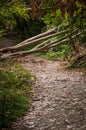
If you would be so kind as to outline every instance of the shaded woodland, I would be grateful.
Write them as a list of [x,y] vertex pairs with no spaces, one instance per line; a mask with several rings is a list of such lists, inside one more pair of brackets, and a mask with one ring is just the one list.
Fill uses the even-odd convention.
[[[29,63],[34,67],[34,63],[39,63],[48,67],[49,62],[51,69],[53,68],[53,73],[56,71],[51,65],[51,62],[54,63],[53,59],[58,67],[60,61],[64,62],[66,67],[69,68],[86,68],[86,1],[84,0],[47,0],[21,0],[23,1],[17,0],[0,0],[0,44],[2,44],[0,48],[0,126],[1,130],[4,128],[9,128],[11,123],[18,117],[24,116],[25,112],[30,108],[31,102],[32,91],[32,87],[36,79],[32,74],[22,67],[19,62],[21,59],[29,61],[24,57],[26,56],[33,55],[33,57]],[[8,43],[5,42],[6,46],[1,42],[1,38],[11,39],[15,41],[13,44],[8,46]],[[43,58],[41,61],[39,57],[37,62],[36,56],[38,56],[47,59],[46,61]],[[61,85],[64,80],[62,74],[61,76],[62,80]],[[39,66],[38,66],[40,73],[42,74]],[[51,74],[50,69],[47,73]],[[40,75],[35,74],[41,79]],[[31,68],[33,73],[34,68],[35,67]],[[85,81],[81,79],[84,85]],[[54,75],[55,79],[58,75]],[[68,74],[64,76],[68,78]],[[49,75],[46,76],[50,79]],[[45,68],[45,71],[49,70]],[[75,72],[74,74],[75,78],[76,76]],[[73,81],[70,85],[72,86]],[[83,88],[82,92],[84,90],[84,86]],[[47,61],[48,60],[53,60],[51,61]],[[71,75],[71,72],[68,73]],[[78,93],[76,96],[77,97]]]
[[[1,57],[1,59],[18,56],[21,55],[26,55],[31,54],[37,52],[47,51],[51,50],[55,52],[58,50],[58,46],[60,46],[64,44],[66,46],[70,46],[70,51],[68,55],[70,62],[72,62],[71,59],[74,59],[71,57],[75,57],[73,63],[70,64],[72,64],[78,59],[82,57],[82,58],[86,56],[86,52],[85,47],[86,47],[85,43],[86,37],[85,39],[86,33],[86,18],[85,13],[86,10],[85,1],[70,1],[64,0],[59,2],[58,0],[54,1],[47,1],[46,3],[46,0],[43,1],[39,0],[35,0],[37,1],[31,0],[33,1],[25,2],[14,1],[9,2],[9,1],[4,4],[4,2],[1,3],[2,8],[1,13],[1,23],[2,21],[1,27],[2,31],[1,29],[2,36],[4,31],[8,31],[7,32],[15,30],[16,34],[16,35],[20,34],[20,37],[24,39],[30,37],[29,39],[22,41],[16,45],[12,47],[9,47],[0,49]],[[3,13],[6,8],[6,6],[8,6],[7,12],[4,16]],[[25,51],[20,50],[25,47],[29,49]],[[66,52],[67,53],[65,50],[64,46],[62,51]],[[42,33],[38,35],[35,34],[42,32]],[[14,7],[17,3],[18,7]],[[10,51],[10,54],[6,53]],[[66,54],[63,54],[64,58]],[[32,33],[32,29],[33,31],[35,33]],[[35,35],[37,36],[33,37],[31,37]],[[67,59],[67,57],[67,55],[66,58],[62,59]],[[7,20],[6,22],[4,21]],[[31,26],[32,23],[32,28]]]

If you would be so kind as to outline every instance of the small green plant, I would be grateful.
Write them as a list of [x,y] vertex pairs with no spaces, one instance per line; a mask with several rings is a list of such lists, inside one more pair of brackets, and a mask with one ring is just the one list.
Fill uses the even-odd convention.
[[46,53],[46,58],[54,60],[59,58],[58,57],[57,52],[53,51],[50,51]]
[[[24,114],[28,109],[30,106],[31,98],[31,94],[30,94],[32,89],[31,88],[31,76],[32,78],[31,74],[20,65],[18,63],[14,63],[8,64],[11,62],[4,62],[4,64],[3,62],[1,66],[0,64],[0,128],[7,127],[8,127],[11,122],[12,121]],[[7,65],[6,67],[4,66]],[[4,68],[1,67],[3,66]]]
[[44,57],[52,60],[67,60],[68,56],[69,54],[70,56],[70,54],[73,49],[70,44],[65,44],[61,45],[55,48],[56,49],[50,49],[48,52],[35,54],[38,56]]

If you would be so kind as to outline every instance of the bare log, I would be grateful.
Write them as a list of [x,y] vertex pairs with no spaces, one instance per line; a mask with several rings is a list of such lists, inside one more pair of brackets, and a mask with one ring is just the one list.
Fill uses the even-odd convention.
[[[44,37],[51,34],[55,33],[57,29],[55,28],[52,29],[40,34],[28,39],[23,41],[24,42],[21,42],[18,44],[13,47],[17,47],[31,41],[38,39],[42,37]],[[12,49],[12,47],[6,47],[8,48],[4,48],[0,49],[0,52],[8,51]]]
[[[33,37],[23,41],[24,42],[21,42],[18,44],[16,46],[24,44],[24,43],[32,41],[38,39],[42,37],[48,36],[50,34],[56,33],[58,29],[58,27],[56,27],[43,33],[37,35]],[[63,30],[65,31],[58,32],[58,35],[68,32],[68,30]],[[68,26],[68,25],[67,24],[67,26]]]
[[61,38],[54,40],[56,41],[51,42],[50,43],[51,39],[49,39],[40,44],[35,47],[33,48],[35,49],[43,47],[41,48],[45,47],[47,50],[51,45],[52,47],[52,43],[54,46],[54,44],[59,42],[67,38],[69,34],[70,35],[72,36],[73,34],[78,32],[78,29],[75,30],[67,35]]
[[[64,43],[70,40],[69,36],[68,38],[61,41],[62,42],[58,41],[60,42],[55,41],[55,42],[48,46],[47,45],[47,49],[53,48],[62,43]],[[70,37],[73,39],[82,34],[84,33],[82,32],[84,31],[80,32],[79,33],[72,36]],[[86,30],[84,30],[85,33],[86,31]]]
[[[5,59],[10,57],[23,56],[30,54],[37,53],[35,52],[40,52],[46,49],[46,48],[49,49],[53,47],[55,47],[60,44],[62,44],[68,41],[70,39],[68,38],[67,38],[63,40],[61,39],[60,38],[58,43],[58,41],[55,41],[50,44],[43,46],[39,48],[36,48],[36,47],[31,50],[27,51],[23,51],[12,53],[13,54],[2,55],[0,59]],[[84,32],[82,31],[83,32],[79,32],[77,35],[73,35],[72,37],[73,39],[82,34]],[[84,31],[85,32],[86,32],[86,30]]]
[[20,44],[16,44],[18,45],[25,44],[23,43],[29,42],[33,40],[40,39],[38,38],[45,37],[46,36],[57,32],[57,28],[53,28],[53,29],[47,31],[43,33],[37,35],[28,39],[24,40],[25,41],[18,43]]
[[[0,52],[14,51],[13,50],[17,50],[28,45],[31,45],[40,41],[45,40],[52,38],[53,36],[61,35],[62,34],[68,33],[68,30],[65,30],[60,32],[53,33],[48,35],[48,36],[47,33],[49,33],[48,31],[47,33],[44,33],[26,40],[18,44],[16,46],[13,46],[13,47],[2,48],[2,49],[0,49]],[[55,31],[55,30],[54,30]],[[46,34],[46,35],[45,35]]]

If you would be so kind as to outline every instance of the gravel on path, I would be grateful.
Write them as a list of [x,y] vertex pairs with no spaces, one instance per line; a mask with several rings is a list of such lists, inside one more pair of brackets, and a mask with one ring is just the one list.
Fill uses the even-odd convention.
[[33,56],[28,56],[23,60],[22,65],[29,70],[36,76],[36,80],[34,85],[33,88],[33,99],[31,108],[24,117],[19,118],[17,121],[12,124],[12,126],[11,130],[86,130],[86,76],[84,71],[82,70],[76,69],[78,70],[72,70],[62,69],[60,66],[61,62],[59,61],[51,61],[46,59]]

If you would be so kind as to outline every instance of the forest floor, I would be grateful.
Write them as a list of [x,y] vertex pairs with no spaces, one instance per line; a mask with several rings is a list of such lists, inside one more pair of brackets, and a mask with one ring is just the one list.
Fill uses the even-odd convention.
[[76,69],[72,70],[68,69],[64,69],[60,67],[61,62],[59,61],[52,61],[42,58],[34,56],[27,56],[23,59],[22,64],[26,69],[31,70],[32,74],[34,74],[36,78],[35,82],[33,86],[33,98],[31,107],[24,117],[19,118],[17,121],[12,124],[12,126],[11,130],[86,130],[86,71],[82,69]]

